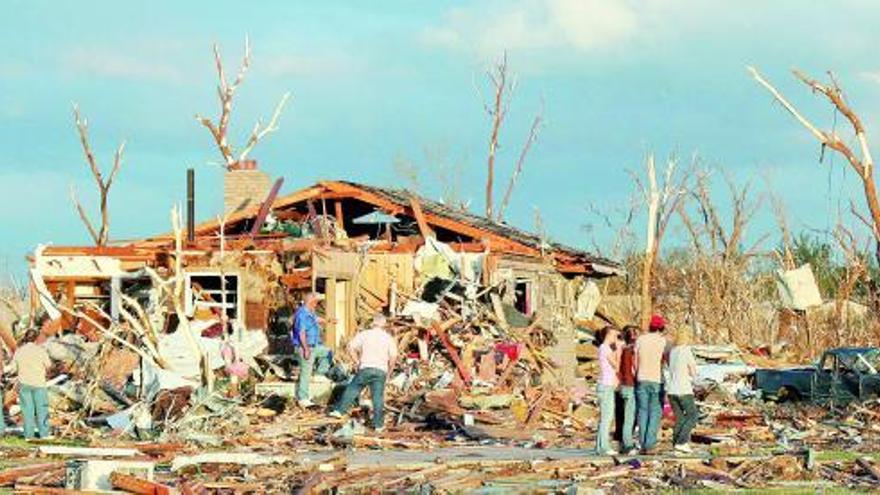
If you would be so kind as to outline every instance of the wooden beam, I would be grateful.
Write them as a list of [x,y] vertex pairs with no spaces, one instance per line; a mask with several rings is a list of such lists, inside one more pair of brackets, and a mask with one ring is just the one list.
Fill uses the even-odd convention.
[[0,486],[7,486],[13,484],[16,480],[20,478],[58,469],[62,469],[66,466],[64,462],[53,462],[51,463],[45,463],[35,464],[19,467],[11,468],[0,471]]
[[113,487],[119,489],[132,493],[140,495],[169,495],[174,492],[171,487],[141,478],[120,472],[113,472],[110,476],[110,481]]
[[331,350],[337,351],[337,324],[329,322],[338,319],[337,311],[337,299],[339,296],[337,289],[337,279],[332,277],[325,280],[325,310],[328,321],[325,330],[325,342]]
[[412,211],[419,228],[419,230],[423,238],[435,237],[435,235],[428,226],[428,225],[422,211],[420,203],[416,196],[411,194],[409,200]]
[[462,362],[457,350],[452,344],[445,330],[444,325],[447,328],[456,322],[457,318],[446,322],[442,325],[435,321],[431,323],[431,326],[433,331],[449,354],[451,359],[455,365],[458,372],[461,378],[466,385],[471,384],[471,377],[469,372]]
[[339,227],[344,229],[344,223],[343,206],[341,200],[338,199],[334,201],[335,218]]
[[267,197],[262,203],[253,224],[250,232],[250,236],[253,237],[257,235],[266,219],[284,181],[283,177],[281,177],[276,180]]

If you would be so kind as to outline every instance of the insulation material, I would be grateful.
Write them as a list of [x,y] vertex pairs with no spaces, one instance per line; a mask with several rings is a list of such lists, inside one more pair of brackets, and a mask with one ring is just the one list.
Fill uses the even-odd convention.
[[585,319],[589,320],[593,318],[601,300],[601,294],[597,285],[591,280],[581,285],[576,301],[576,318]]
[[424,245],[417,251],[413,265],[416,270],[424,280],[435,278],[451,279],[460,277],[469,282],[479,282],[482,275],[482,269],[485,253],[457,253],[452,247],[433,238],[427,238]]
[[795,310],[805,310],[810,307],[822,305],[822,299],[811,268],[810,264],[805,264],[794,270],[784,271],[777,271],[777,288],[783,307]]

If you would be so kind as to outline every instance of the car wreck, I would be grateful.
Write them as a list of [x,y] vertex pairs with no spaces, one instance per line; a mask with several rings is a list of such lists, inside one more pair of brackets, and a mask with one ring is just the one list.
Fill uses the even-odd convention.
[[819,403],[836,404],[847,404],[854,401],[864,401],[880,395],[880,375],[877,370],[880,365],[880,347],[841,347],[825,351],[819,361],[812,366],[782,369],[757,369],[754,376],[755,387],[763,393],[765,397],[778,400],[808,400]]

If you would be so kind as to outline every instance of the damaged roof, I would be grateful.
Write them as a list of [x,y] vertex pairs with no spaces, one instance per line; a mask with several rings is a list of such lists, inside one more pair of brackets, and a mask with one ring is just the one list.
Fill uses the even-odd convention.
[[421,196],[404,189],[395,189],[368,185],[347,181],[338,182],[379,195],[401,207],[408,207],[411,196],[415,196],[419,201],[423,211],[473,226],[519,243],[537,250],[545,249],[564,253],[592,264],[599,264],[612,268],[618,268],[618,263],[595,254],[559,243],[547,241],[539,236],[504,223],[495,222],[483,216],[477,215]]
[[[417,217],[410,199],[416,200],[428,225],[459,233],[476,241],[490,240],[495,249],[533,257],[547,257],[555,260],[558,270],[569,273],[581,273],[602,276],[623,273],[619,263],[592,253],[562,244],[548,241],[535,234],[429,199],[406,190],[374,186],[347,181],[323,181],[275,199],[271,210],[279,211],[314,200],[329,199],[356,199],[372,205],[388,214]],[[226,221],[227,228],[255,218],[260,210],[260,204],[255,204],[229,215]],[[220,228],[219,221],[213,220],[195,226],[196,235],[214,235]],[[139,244],[167,241],[173,237],[170,233],[143,241]]]

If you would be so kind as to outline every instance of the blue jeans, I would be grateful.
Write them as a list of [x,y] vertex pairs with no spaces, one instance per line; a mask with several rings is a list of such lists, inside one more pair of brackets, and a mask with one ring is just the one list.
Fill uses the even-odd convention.
[[46,387],[35,387],[22,384],[19,387],[19,403],[22,414],[24,426],[24,436],[29,439],[34,437],[35,429],[39,432],[40,438],[47,438],[49,433],[48,420],[48,396]]
[[384,426],[384,392],[386,380],[386,372],[376,368],[362,368],[354,377],[346,387],[337,405],[334,410],[343,414],[347,413],[354,403],[358,398],[365,387],[369,386],[373,409],[373,424],[374,428],[380,428]]
[[619,390],[620,395],[623,402],[623,419],[621,444],[623,452],[634,448],[633,438],[635,418],[636,409],[635,390],[633,386],[621,386]]
[[636,388],[637,411],[639,432],[639,436],[642,449],[647,450],[653,449],[656,445],[659,431],[662,412],[660,401],[660,383],[647,381],[639,381]]
[[310,348],[310,354],[308,359],[305,359],[301,347],[295,347],[295,355],[299,369],[299,375],[296,394],[298,400],[305,400],[310,399],[309,388],[313,371],[323,374],[329,370],[329,365],[328,358],[330,350],[325,346],[318,344]]
[[598,428],[596,444],[596,452],[602,454],[612,450],[610,435],[611,426],[615,412],[614,408],[615,404],[615,387],[599,384],[597,386],[597,395],[599,404],[600,418]]

